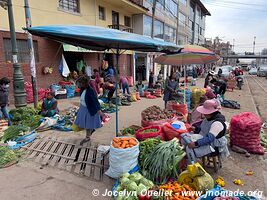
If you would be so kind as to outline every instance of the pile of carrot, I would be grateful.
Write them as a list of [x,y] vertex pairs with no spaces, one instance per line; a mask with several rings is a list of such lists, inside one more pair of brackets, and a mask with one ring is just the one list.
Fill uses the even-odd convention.
[[[194,191],[193,193],[193,191],[189,186],[185,184],[181,185],[176,181],[172,182],[170,182],[164,185],[161,185],[160,188],[161,190],[168,191],[168,194],[171,194],[171,196],[168,196],[167,199],[170,200],[196,200],[198,197]],[[185,191],[191,191],[192,196],[188,196],[184,195],[187,193],[182,193]]]
[[135,138],[127,138],[124,137],[120,138],[114,138],[112,144],[114,148],[125,149],[125,148],[129,148],[133,147],[137,145],[137,142]]

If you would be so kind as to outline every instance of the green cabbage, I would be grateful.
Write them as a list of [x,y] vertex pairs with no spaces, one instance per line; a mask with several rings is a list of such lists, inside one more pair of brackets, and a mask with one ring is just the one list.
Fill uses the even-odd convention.
[[140,173],[137,172],[132,174],[128,177],[131,181],[138,182],[144,177],[140,174]]
[[120,180],[122,178],[127,178],[131,175],[128,173],[124,173],[120,176]]
[[123,187],[120,185],[118,185],[116,189],[116,191],[121,192],[119,191],[123,191]]
[[129,181],[131,180],[125,177],[124,177],[120,179],[120,183],[123,185],[127,184],[127,182],[131,182]]
[[138,185],[134,182],[129,182],[127,186],[126,187],[127,191],[137,191],[138,187]]
[[141,193],[145,193],[143,192],[148,190],[148,187],[141,183],[138,185],[137,194],[140,195]]
[[147,187],[150,188],[154,186],[154,183],[151,181],[145,178],[143,178],[140,180],[140,184],[141,183]]
[[120,196],[119,194],[116,198],[116,200],[124,200],[124,196],[122,195]]

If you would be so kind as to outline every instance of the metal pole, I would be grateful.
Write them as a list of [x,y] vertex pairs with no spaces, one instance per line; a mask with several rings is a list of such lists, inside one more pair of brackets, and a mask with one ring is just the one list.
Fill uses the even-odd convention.
[[179,33],[179,1],[177,1],[177,20],[176,18],[177,22],[176,35],[176,43],[178,46],[179,41],[178,37]]
[[15,106],[18,107],[22,107],[27,105],[26,102],[26,95],[24,87],[24,79],[21,71],[21,67],[19,63],[18,62],[18,52],[16,40],[16,36],[14,20],[12,5],[12,0],[8,0],[7,2],[10,31],[12,48],[12,53],[13,71],[14,69],[13,78],[14,96],[15,102]]
[[119,60],[120,54],[119,49],[117,49],[116,56],[116,61],[117,69],[115,75],[115,85],[116,83],[115,87],[116,101],[116,137],[118,137],[118,91],[117,93],[118,87],[118,74],[119,64]]
[[[37,108],[38,104],[38,91],[37,86],[36,71],[35,58],[34,54],[34,50],[32,36],[28,31],[27,35],[28,37],[28,41],[30,52],[30,61],[31,77],[33,93],[34,101],[34,107]],[[24,0],[25,15],[26,23],[26,27],[29,28],[30,28],[32,24],[31,22],[31,18],[29,6],[28,0]]]
[[253,54],[255,54],[255,44],[256,36],[254,36],[253,47]]

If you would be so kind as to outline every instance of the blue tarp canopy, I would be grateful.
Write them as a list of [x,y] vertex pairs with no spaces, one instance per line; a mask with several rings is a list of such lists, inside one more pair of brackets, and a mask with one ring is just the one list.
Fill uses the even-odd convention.
[[146,52],[166,52],[178,51],[180,48],[176,45],[172,43],[166,42],[159,40],[136,34],[125,32],[118,30],[100,27],[95,26],[75,25],[53,25],[49,26],[42,26],[32,27],[28,29],[31,34],[52,39],[58,41],[93,50],[103,51],[107,49],[115,49],[132,50]]

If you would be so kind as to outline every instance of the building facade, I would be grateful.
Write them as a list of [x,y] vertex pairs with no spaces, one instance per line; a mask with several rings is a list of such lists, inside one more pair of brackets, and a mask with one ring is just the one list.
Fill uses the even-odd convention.
[[[91,25],[123,30],[121,31],[133,32],[133,25],[132,20],[134,15],[147,12],[147,9],[142,5],[142,1],[138,0],[52,0],[29,0],[29,4],[32,18],[32,26],[68,24]],[[112,52],[100,52],[86,51],[83,49],[71,46],[65,44],[61,44],[51,40],[38,37],[33,37],[35,52],[38,86],[41,87],[48,87],[53,83],[57,83],[62,78],[58,71],[58,67],[63,54],[71,71],[77,71],[76,67],[76,63],[81,60],[85,61],[87,65],[92,67],[92,69],[99,69],[104,57],[113,65],[116,59]],[[13,0],[13,5],[15,26],[17,34],[18,56],[18,60],[22,67],[22,71],[25,81],[30,81],[30,69],[29,65],[30,59],[29,49],[27,41],[27,36],[21,28],[26,26],[24,10],[24,1],[20,0]],[[7,11],[0,7],[0,16],[1,20],[0,27],[0,77],[7,76],[12,79],[13,74],[13,70],[11,62],[11,58],[12,54]],[[120,57],[119,66],[119,74],[132,76],[134,69],[134,52],[128,51]],[[44,75],[42,70],[46,67],[51,67],[54,69],[52,74]]]
[[[140,34],[169,42],[175,43],[179,45],[191,44],[195,44],[202,45],[205,43],[205,37],[204,36],[206,27],[205,26],[205,22],[206,16],[210,15],[209,11],[205,7],[200,0],[156,0],[154,27],[154,33],[152,33],[152,11],[154,0],[144,0],[142,5],[150,10],[146,13],[142,14],[134,15],[133,20],[134,25],[133,27],[135,33]],[[153,71],[156,77],[160,70],[164,70],[164,76],[170,73],[172,67],[166,67],[153,63],[153,59],[156,54],[151,53],[145,54],[141,53],[137,53],[136,64],[140,66],[146,65],[146,74],[142,76],[148,79],[149,71]]]
[[[157,39],[182,45],[187,44],[203,44],[205,28],[205,18],[209,13],[200,0],[156,0],[156,7],[154,25],[154,31],[152,34],[152,14],[153,0],[48,0],[44,1],[40,0],[29,0],[32,22],[32,26],[70,24],[91,25],[111,28],[143,35]],[[38,84],[39,87],[46,87],[62,79],[58,71],[58,67],[63,54],[71,71],[77,70],[76,63],[83,59],[93,69],[100,69],[103,58],[108,60],[110,65],[114,65],[116,57],[110,52],[98,52],[90,51],[38,37],[33,37],[34,42]],[[120,58],[119,65],[119,74],[125,75],[135,76],[136,73],[142,73],[142,80],[148,80],[149,71],[154,71],[156,75],[162,68],[165,76],[170,73],[170,66],[167,71],[165,66],[157,65],[152,61],[156,55],[155,53],[147,53],[126,51]],[[25,81],[30,81],[29,50],[27,42],[27,36],[21,28],[26,26],[23,0],[13,0],[14,19],[17,35],[17,41],[19,53],[18,57],[21,64]],[[7,10],[0,8],[0,77],[7,76],[12,78],[13,72],[11,61],[11,45]],[[44,75],[42,70],[46,67],[53,67],[53,74]]]

